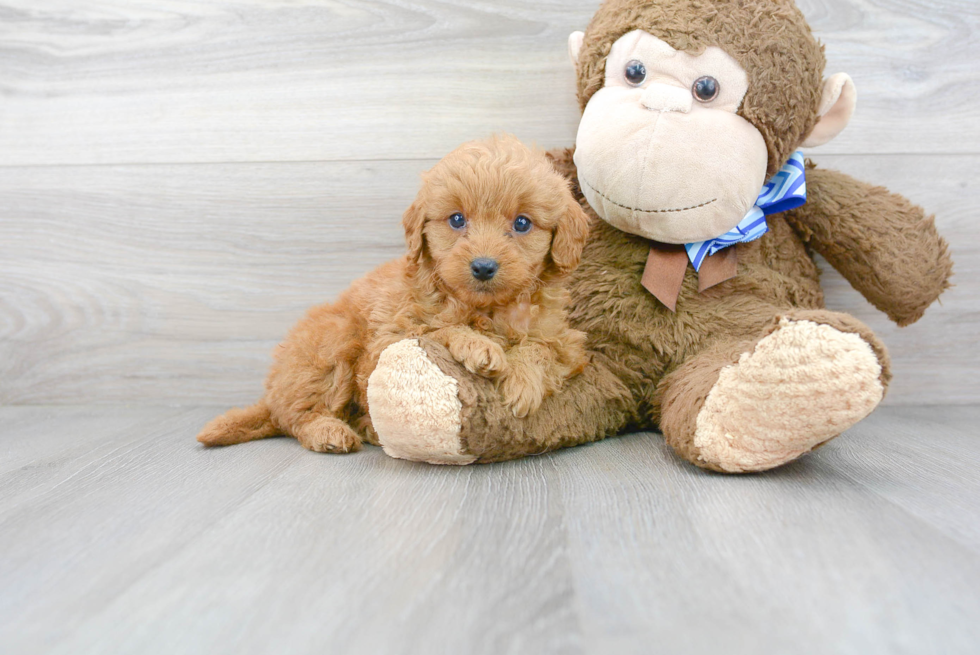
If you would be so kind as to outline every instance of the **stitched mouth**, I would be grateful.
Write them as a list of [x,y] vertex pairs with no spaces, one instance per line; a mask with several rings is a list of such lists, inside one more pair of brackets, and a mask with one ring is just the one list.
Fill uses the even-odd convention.
[[707,206],[717,201],[717,198],[695,205],[681,208],[665,209],[658,209],[652,210],[635,208],[616,202],[601,192],[594,186],[586,181],[582,180],[592,191],[608,202],[619,207],[635,212],[655,214],[660,213],[674,213],[687,211]]

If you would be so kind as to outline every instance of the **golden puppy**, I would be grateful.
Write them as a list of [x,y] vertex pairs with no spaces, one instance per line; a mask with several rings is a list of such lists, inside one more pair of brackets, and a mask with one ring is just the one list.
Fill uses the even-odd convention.
[[423,187],[403,218],[408,250],[406,257],[385,264],[352,285],[335,303],[315,307],[298,323],[276,351],[263,398],[253,407],[232,410],[208,423],[197,438],[208,446],[227,445],[282,434],[292,435],[307,449],[323,452],[349,452],[359,449],[362,439],[377,443],[368,415],[367,382],[384,348],[401,339],[426,335],[447,347],[451,355],[473,372],[495,378],[503,399],[519,417],[535,410],[548,395],[585,366],[584,334],[568,327],[566,316],[567,292],[556,283],[577,266],[588,235],[588,219],[570,191],[569,185],[542,153],[529,150],[514,137],[505,136],[461,145],[423,176]]

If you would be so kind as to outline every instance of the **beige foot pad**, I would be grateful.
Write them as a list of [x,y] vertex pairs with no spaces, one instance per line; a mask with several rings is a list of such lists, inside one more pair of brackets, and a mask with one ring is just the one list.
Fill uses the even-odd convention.
[[464,465],[474,462],[477,457],[464,452],[460,439],[462,406],[458,397],[458,382],[445,374],[431,361],[415,339],[407,339],[389,346],[382,352],[377,367],[370,377],[368,388],[368,402],[372,422],[384,451],[392,457],[436,464]]
[[856,334],[841,332],[829,326],[812,322],[783,319],[779,329],[759,342],[753,352],[743,354],[737,363],[723,368],[697,417],[694,445],[699,449],[699,458],[729,472],[763,471],[788,462],[837,435],[872,412],[882,399],[884,390],[880,381],[881,365],[869,344]]

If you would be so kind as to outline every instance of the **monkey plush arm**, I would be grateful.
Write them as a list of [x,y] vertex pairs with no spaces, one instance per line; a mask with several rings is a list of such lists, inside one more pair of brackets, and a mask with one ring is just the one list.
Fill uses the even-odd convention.
[[786,219],[806,241],[851,283],[866,299],[901,327],[915,322],[949,285],[952,268],[947,242],[937,233],[933,217],[927,217],[922,209],[901,196],[854,179],[840,172],[815,168],[808,163],[807,178],[807,204],[785,214]]

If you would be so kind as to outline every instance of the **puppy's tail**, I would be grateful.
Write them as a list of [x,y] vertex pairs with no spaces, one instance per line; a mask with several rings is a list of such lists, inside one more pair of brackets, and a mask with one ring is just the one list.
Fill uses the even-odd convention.
[[223,446],[237,444],[278,435],[283,433],[275,427],[272,421],[270,411],[263,401],[244,409],[234,408],[210,421],[197,436],[197,440],[206,446]]

